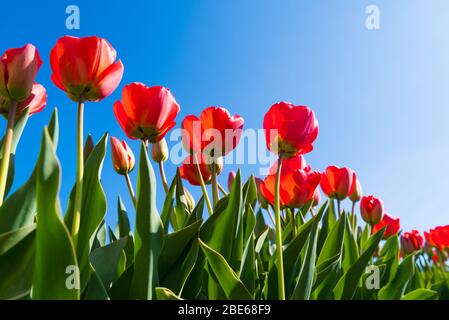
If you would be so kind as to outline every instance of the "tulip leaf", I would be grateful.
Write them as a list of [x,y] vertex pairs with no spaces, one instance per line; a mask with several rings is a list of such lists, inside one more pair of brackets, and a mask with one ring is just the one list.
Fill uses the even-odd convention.
[[353,233],[348,219],[348,215],[342,213],[342,216],[345,221],[346,226],[345,226],[343,246],[343,254],[342,265],[345,272],[351,268],[359,257],[359,251],[356,240]]
[[438,296],[438,292],[432,290],[421,288],[410,292],[402,297],[401,300],[433,300],[437,298]]
[[378,300],[397,300],[401,298],[405,290],[407,285],[412,278],[414,271],[414,254],[407,256],[398,267],[397,271],[395,275],[391,281],[379,291],[378,296]]
[[377,248],[381,240],[385,230],[385,227],[369,238],[366,244],[366,248],[354,264],[346,271],[337,284],[333,290],[335,299],[345,299],[343,300],[351,299],[354,295],[356,291],[359,281],[364,272],[366,267]]
[[[0,233],[2,233],[28,225],[33,223],[36,210],[36,173],[38,169],[37,164],[36,164],[30,177],[25,184],[18,189],[10,196],[6,200],[0,208]],[[55,109],[50,120],[48,130],[54,146],[56,147],[58,139],[58,134],[59,130],[58,125],[58,116],[57,109]]]
[[160,287],[156,287],[155,290],[156,299],[159,300],[184,300],[178,296],[169,289],[168,288]]
[[170,222],[171,215],[173,214],[174,206],[174,199],[177,185],[176,176],[175,176],[169,188],[169,190],[165,198],[162,211],[161,214],[161,220],[165,230],[164,230],[166,234],[168,233]]
[[33,277],[33,284],[32,295],[33,299],[79,299],[80,295],[79,286],[79,278],[77,261],[74,248],[68,231],[63,222],[61,215],[58,197],[60,182],[60,169],[54,146],[47,128],[45,127],[42,141],[36,178],[37,200],[36,256]]
[[129,267],[133,263],[134,259],[134,237],[132,233],[128,216],[126,209],[122,201],[120,195],[118,198],[118,220],[119,238],[127,237],[127,241],[124,250],[125,255],[126,259],[126,267]]
[[34,264],[35,244],[35,233],[36,225],[32,224],[0,235],[0,274],[5,275],[0,278],[0,299],[17,299],[28,295],[31,289]]
[[138,176],[136,201],[137,200],[135,235],[134,273],[131,288],[131,297],[135,299],[152,299],[154,295],[154,291],[159,282],[158,267],[158,263],[164,240],[164,228],[156,207],[156,180],[154,171],[150,163],[145,145],[142,142],[141,146]]
[[[209,265],[208,271],[213,273],[212,277],[216,278],[227,298],[231,300],[252,300],[252,297],[243,283],[242,283],[221,254],[200,240],[200,246],[205,255]],[[234,186],[236,185],[234,182]]]
[[345,227],[346,224],[345,221],[346,220],[344,216],[341,216],[336,223],[328,235],[324,243],[320,253],[317,261],[317,265],[319,265],[325,261],[341,253],[342,249]]

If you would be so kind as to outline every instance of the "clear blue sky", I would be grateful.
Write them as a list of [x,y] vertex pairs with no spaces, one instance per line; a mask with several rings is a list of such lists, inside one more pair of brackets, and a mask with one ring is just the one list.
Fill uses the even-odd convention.
[[[66,34],[78,36],[95,35],[107,38],[117,51],[125,66],[125,73],[119,89],[101,102],[87,104],[85,127],[97,141],[105,131],[120,138],[125,138],[113,115],[112,105],[120,96],[122,87],[128,82],[139,81],[151,85],[164,85],[171,89],[181,106],[178,125],[186,114],[198,114],[205,106],[221,105],[245,118],[247,127],[260,128],[264,114],[273,103],[284,100],[313,107],[320,123],[320,132],[313,152],[305,158],[316,169],[322,170],[328,165],[350,166],[358,173],[365,193],[383,198],[388,212],[401,217],[404,230],[415,228],[421,230],[449,222],[446,197],[449,190],[449,37],[449,2],[445,0],[416,0],[274,1],[270,0],[236,1],[83,1],[30,1],[10,2],[2,7],[0,52],[30,42],[37,46],[44,61],[37,80],[46,86],[49,98],[46,110],[32,117],[21,140],[16,160],[17,174],[14,189],[28,178],[37,157],[42,127],[48,120],[54,106],[59,106],[61,131],[59,154],[63,169],[61,196],[63,209],[75,176],[75,135],[76,107],[50,80],[49,53],[57,38]],[[108,149],[102,179],[108,198],[108,223],[116,225],[116,195],[121,194],[131,210],[131,206],[122,177],[114,174]],[[365,28],[365,7],[370,4],[379,5],[381,17],[381,30],[370,31]],[[77,4],[81,12],[81,30],[67,30],[65,9],[68,4]],[[245,177],[259,168],[254,165],[241,167]],[[167,175],[173,177],[174,167],[167,164]],[[138,154],[138,143],[131,142],[132,149]],[[163,192],[159,183],[159,203]],[[226,174],[219,179],[225,184]]]

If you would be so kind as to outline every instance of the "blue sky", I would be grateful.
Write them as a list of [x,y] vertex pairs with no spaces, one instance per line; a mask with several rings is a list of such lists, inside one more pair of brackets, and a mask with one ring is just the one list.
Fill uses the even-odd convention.
[[[28,177],[37,158],[42,127],[48,120],[55,105],[59,108],[61,137],[58,152],[63,169],[61,197],[63,209],[75,177],[75,139],[76,107],[50,80],[49,53],[57,38],[67,34],[77,36],[96,35],[106,38],[116,49],[125,66],[124,77],[117,91],[99,103],[88,103],[85,112],[85,129],[97,140],[107,131],[114,136],[125,138],[113,115],[112,104],[119,98],[124,84],[136,81],[169,87],[182,107],[177,123],[187,114],[196,114],[209,105],[222,105],[245,118],[245,127],[260,128],[264,114],[273,103],[283,99],[315,109],[320,125],[320,132],[313,152],[305,157],[316,170],[323,170],[329,165],[349,166],[358,172],[365,194],[373,194],[382,198],[389,213],[399,216],[404,230],[415,228],[422,230],[441,224],[449,224],[449,215],[446,211],[446,196],[449,189],[449,141],[449,41],[447,36],[449,4],[446,0],[356,0],[334,1],[328,0],[306,1],[295,0],[211,1],[80,1],[36,2],[27,0],[8,4],[2,8],[0,52],[30,42],[37,46],[44,62],[37,78],[47,89],[49,98],[46,110],[32,117],[21,140],[16,157],[17,173],[14,188],[20,186]],[[108,198],[107,223],[116,224],[116,195],[121,194],[132,212],[123,178],[112,170],[109,148],[101,179]],[[370,3],[380,7],[381,30],[365,29],[365,9]],[[78,5],[81,13],[81,30],[67,30],[65,8],[72,3]],[[258,170],[258,165],[240,166],[245,177]],[[167,176],[173,177],[175,167],[167,163]],[[137,155],[139,148],[138,142],[129,142]],[[159,183],[159,202],[164,191]],[[226,173],[220,179],[225,186]],[[196,196],[200,189],[192,186]]]

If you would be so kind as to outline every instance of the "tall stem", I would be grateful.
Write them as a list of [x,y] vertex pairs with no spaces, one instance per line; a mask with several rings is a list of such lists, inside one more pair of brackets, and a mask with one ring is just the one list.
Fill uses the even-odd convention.
[[165,173],[162,160],[159,162],[158,163],[159,169],[162,182],[165,192],[168,193],[169,189],[167,182]]
[[216,205],[219,199],[218,189],[217,176],[217,166],[215,162],[213,163],[212,164],[212,184],[211,182],[212,190],[213,202],[214,206]]
[[280,300],[285,300],[285,294],[284,273],[283,266],[282,231],[281,227],[280,204],[280,178],[281,174],[282,160],[283,156],[280,153],[278,161],[278,166],[276,175],[275,190],[274,208],[275,212],[275,216],[276,226],[275,224],[276,232],[276,243],[277,261],[278,283],[278,291]]
[[291,208],[290,211],[290,218],[292,225],[292,235],[293,239],[296,238],[296,225],[295,216],[295,212],[293,208]]
[[337,203],[338,215],[341,216],[341,200],[339,199],[337,199]]
[[228,192],[222,187],[224,186],[221,186],[218,182],[217,184],[220,191],[223,195],[224,196],[228,195]]
[[357,231],[357,223],[355,213],[355,206],[356,202],[354,200],[352,203],[351,215],[352,219],[352,224],[354,235],[356,235]]
[[84,107],[84,103],[81,99],[78,103],[77,131],[77,169],[75,191],[75,196],[74,211],[72,225],[72,239],[75,246],[77,242],[78,238],[80,222],[80,212],[82,204],[83,177],[84,167],[83,142],[83,127]]
[[137,209],[137,204],[134,191],[132,185],[129,175],[130,174],[125,174],[125,178],[130,195],[135,209]]
[[210,217],[213,213],[213,210],[207,191],[201,172],[198,160],[197,152],[194,155],[194,162],[200,184],[202,191],[208,210]]
[[6,185],[7,181],[11,150],[13,137],[13,132],[15,120],[16,111],[17,107],[17,101],[12,101],[8,116],[8,119],[4,142],[2,159],[0,166],[0,204],[2,206],[5,195]]

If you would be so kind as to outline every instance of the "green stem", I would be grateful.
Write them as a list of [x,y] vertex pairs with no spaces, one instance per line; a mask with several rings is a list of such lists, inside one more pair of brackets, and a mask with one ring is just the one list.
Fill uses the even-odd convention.
[[356,239],[357,239],[357,224],[355,212],[355,206],[356,202],[353,201],[352,203],[352,207],[351,212],[352,222],[353,232]]
[[280,208],[280,180],[281,174],[282,160],[283,156],[280,153],[278,161],[278,167],[276,175],[275,190],[274,208],[275,212],[275,217],[276,225],[275,223],[276,233],[276,245],[277,261],[278,283],[278,288],[279,300],[285,300],[285,294],[284,273],[283,260],[282,237],[281,221]]
[[80,212],[82,204],[83,177],[84,168],[83,140],[83,127],[84,107],[84,103],[81,99],[78,103],[77,131],[77,169],[75,191],[75,198],[73,218],[72,225],[72,238],[75,248],[77,243],[80,223]]
[[166,194],[168,193],[169,189],[167,182],[167,181],[164,168],[163,166],[163,162],[161,161],[162,162],[158,162],[159,169],[162,182],[163,186],[164,189]]
[[8,119],[4,142],[2,159],[0,165],[0,204],[2,206],[5,195],[7,181],[9,168],[10,156],[12,144],[13,136],[13,132],[15,121],[16,112],[17,106],[17,102],[12,100],[11,105],[9,110]]
[[213,163],[212,164],[212,181],[211,185],[212,189],[212,193],[214,208],[217,203],[219,199],[218,187],[217,176],[217,166],[215,162]]
[[125,178],[130,195],[135,209],[137,209],[137,204],[134,191],[132,185],[129,175],[130,174],[125,174]]
[[338,215],[341,216],[341,200],[339,199],[337,199],[337,205]]
[[202,191],[208,210],[210,217],[213,213],[213,210],[207,191],[201,172],[198,160],[197,153],[195,153],[194,156],[194,162],[200,184]]
[[220,191],[223,195],[224,196],[228,195],[228,192],[222,187],[224,186],[221,186],[218,182],[217,184]]
[[274,227],[276,223],[275,224],[275,219],[272,212],[270,208],[270,206],[268,206],[267,209],[268,215],[270,218],[273,224]]
[[290,218],[292,225],[292,237],[293,239],[296,238],[296,226],[295,217],[295,213],[293,208],[291,208],[290,211]]

